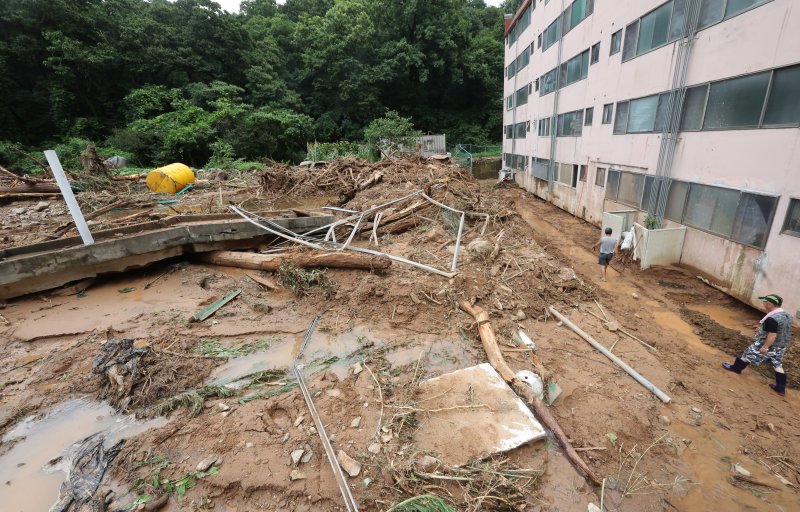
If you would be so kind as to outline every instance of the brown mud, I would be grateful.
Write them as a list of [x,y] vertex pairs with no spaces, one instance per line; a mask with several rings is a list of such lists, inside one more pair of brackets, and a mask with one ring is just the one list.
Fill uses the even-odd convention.
[[[719,366],[747,345],[746,333],[761,316],[678,268],[655,268],[642,272],[634,264],[616,265],[602,283],[592,246],[600,230],[516,188],[502,189],[472,180],[457,169],[420,161],[371,167],[347,161],[325,176],[332,185],[311,195],[304,181],[282,181],[278,192],[270,192],[268,178],[248,191],[262,205],[319,206],[305,196],[323,197],[328,202],[380,170],[386,182],[359,193],[345,207],[363,209],[428,185],[436,199],[474,213],[467,223],[457,277],[447,279],[396,263],[386,271],[326,270],[336,289],[332,298],[315,292],[299,299],[283,286],[269,292],[241,270],[172,261],[132,273],[106,277],[80,295],[38,294],[9,301],[0,312],[9,325],[0,325],[0,434],[9,435],[25,417],[43,418],[52,407],[71,399],[110,399],[107,381],[91,372],[92,360],[105,340],[126,337],[149,349],[125,410],[147,417],[178,394],[203,391],[208,385],[237,381],[233,396],[201,395],[196,416],[182,406],[166,414],[170,422],[130,437],[102,488],[115,490],[113,511],[147,495],[170,495],[166,510],[341,510],[341,496],[303,397],[286,373],[315,315],[321,317],[303,358],[304,376],[332,444],[360,463],[360,473],[347,479],[360,510],[384,510],[417,494],[437,494],[458,510],[584,511],[589,501],[608,510],[794,510],[798,501],[800,441],[794,427],[800,419],[799,400],[791,389],[783,399],[766,387],[772,377],[749,370],[737,376]],[[430,463],[438,454],[419,450],[415,436],[451,428],[416,391],[421,381],[487,361],[471,317],[457,310],[457,302],[466,298],[486,308],[507,361],[514,370],[532,369],[531,356],[518,350],[513,339],[521,328],[536,342],[538,356],[564,391],[550,409],[575,447],[606,484],[602,490],[584,482],[552,441],[543,440],[460,467]],[[380,249],[447,267],[455,237],[448,217],[433,209],[424,211],[415,229],[379,238]],[[665,405],[580,338],[545,314],[551,304],[671,397]],[[237,287],[244,292],[202,323],[188,321],[194,312]],[[657,348],[654,352],[622,334],[606,329],[595,301],[624,328]],[[734,480],[731,464],[738,463],[767,487]],[[501,249],[495,257],[465,249],[478,238]],[[5,463],[19,441],[9,438],[0,444],[0,464]],[[217,204],[222,185],[193,201],[199,205]],[[799,369],[793,346],[785,365],[794,383]],[[14,492],[4,501],[14,510],[25,510],[22,495]],[[213,475],[198,471],[198,462],[218,457]],[[45,474],[33,452],[29,459],[12,459]],[[53,446],[39,457],[59,457],[69,446]],[[169,485],[182,478],[191,483],[183,495]],[[478,443],[465,434],[462,444]]]

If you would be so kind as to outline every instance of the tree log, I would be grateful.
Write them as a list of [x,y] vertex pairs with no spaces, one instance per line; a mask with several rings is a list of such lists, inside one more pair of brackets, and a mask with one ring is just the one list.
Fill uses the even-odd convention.
[[34,193],[59,193],[60,190],[57,184],[52,182],[49,183],[43,182],[31,184],[20,185],[9,187],[0,187],[0,194],[11,194]]
[[291,261],[296,267],[305,268],[323,267],[357,269],[387,269],[392,263],[388,257],[348,252],[323,252],[317,251],[295,252],[276,254],[263,254],[229,251],[214,251],[199,255],[199,260],[211,264],[256,270],[277,271],[284,261]]
[[516,378],[515,374],[507,364],[498,346],[494,332],[489,321],[488,313],[478,306],[474,306],[465,301],[460,304],[460,308],[474,318],[478,324],[478,329],[484,349],[487,354],[490,363],[506,382],[534,409],[534,413],[553,434],[564,450],[565,454],[577,471],[596,485],[601,485],[601,481],[592,471],[572,446],[562,429],[545,404],[537,397],[526,383]]

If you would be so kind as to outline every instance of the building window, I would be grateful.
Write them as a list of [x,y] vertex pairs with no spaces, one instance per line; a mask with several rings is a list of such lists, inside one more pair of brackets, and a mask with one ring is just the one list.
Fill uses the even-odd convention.
[[509,95],[506,99],[506,106],[507,110],[511,110],[514,106],[514,98],[513,94],[511,95]]
[[726,6],[725,14],[724,17],[727,18],[731,17],[753,7],[766,3],[771,0],[728,0]]
[[528,101],[528,88],[529,87],[525,86],[516,91],[515,102],[516,106],[526,105]]
[[537,47],[540,48],[541,48],[542,44],[542,34],[539,34],[537,38]]
[[603,108],[602,124],[609,124],[612,122],[613,116],[614,107],[612,102],[612,104],[605,104]]
[[514,129],[513,125],[506,125],[505,128],[505,138],[508,139],[512,139],[514,136]]
[[582,132],[583,110],[578,110],[576,111],[559,114],[557,118],[557,130],[556,137],[567,136],[580,136]]
[[707,102],[703,125],[703,129],[739,127],[757,127],[759,122],[770,79],[770,73],[766,72],[717,82],[711,84]]
[[587,170],[585,165],[580,165],[579,168],[579,181],[584,182],[584,184],[587,180],[586,178]]
[[795,199],[791,199],[783,226],[782,233],[800,237],[800,199]]
[[556,91],[557,81],[557,68],[556,68],[541,76],[541,81],[539,93],[541,97],[552,92]]
[[800,64],[776,70],[774,72],[765,114],[763,124],[771,126],[780,125],[797,125],[800,121]]
[[619,52],[621,48],[622,34],[622,28],[616,32],[612,34],[611,38],[610,49],[610,54],[608,55],[613,55]]
[[526,122],[516,123],[514,130],[515,132],[515,137],[513,138],[522,139],[526,138]]
[[558,174],[557,181],[563,184],[574,188],[576,185],[576,180],[577,178],[575,170],[576,166],[572,164],[565,164],[563,163],[558,165]]
[[515,24],[511,29],[508,35],[508,41],[507,43],[509,47],[516,42],[519,37],[527,28],[530,24],[531,18],[531,14],[532,6],[529,6],[523,13]]
[[636,55],[636,46],[639,28],[639,20],[637,20],[625,27],[625,33],[622,54],[622,58],[623,62],[632,58]]
[[709,85],[705,84],[700,86],[690,88],[686,90],[681,118],[679,128],[681,131],[694,130],[699,130],[702,125],[702,121],[704,113],[706,100]]
[[617,200],[618,191],[619,189],[620,171],[616,170],[608,170],[608,178],[606,186],[606,199]]
[[619,179],[619,188],[617,196],[617,201],[626,204],[637,207],[641,205],[642,198],[645,182],[645,175],[631,172],[621,172]]
[[604,187],[605,185],[606,168],[597,168],[596,171],[595,181],[595,185],[599,187]]
[[590,54],[590,50],[588,49],[565,62],[558,68],[553,69],[541,77],[542,83],[540,90],[540,96],[543,96],[558,89],[565,87],[573,83],[587,78],[589,65]]
[[683,222],[684,224],[727,237],[731,236],[740,191],[735,190],[693,183],[690,187]]
[[733,240],[749,246],[763,248],[766,244],[778,200],[778,197],[746,192],[742,192],[740,197],[732,234]]
[[654,128],[657,108],[659,99],[659,95],[655,95],[630,101],[626,133],[631,133],[652,132]]
[[553,45],[562,37],[593,13],[594,4],[594,0],[575,0],[546,28],[542,34],[542,47],[544,52]]
[[593,120],[593,107],[590,107],[585,110],[584,121],[585,126],[589,126],[592,124]]
[[629,102],[625,101],[626,102],[618,102],[616,108],[616,115],[614,125],[613,134],[623,134],[627,132],[628,112]]
[[646,52],[663,45],[667,42],[668,38],[670,20],[672,12],[672,2],[668,2],[641,18],[639,28],[636,53],[638,55]]
[[689,184],[681,181],[672,181],[669,186],[669,190],[667,196],[667,203],[664,216],[669,219],[679,223],[681,223],[688,193]]
[[598,62],[599,60],[600,43],[598,42],[591,47],[591,55],[590,64],[594,64]]

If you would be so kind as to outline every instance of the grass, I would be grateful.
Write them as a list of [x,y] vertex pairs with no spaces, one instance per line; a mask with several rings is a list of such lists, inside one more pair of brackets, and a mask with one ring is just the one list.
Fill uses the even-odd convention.
[[225,398],[233,396],[235,391],[221,385],[209,385],[194,390],[190,390],[160,401],[155,407],[155,411],[157,415],[165,415],[180,408],[188,408],[191,417],[195,416],[201,412],[206,398],[216,397]]
[[136,463],[133,468],[151,467],[149,475],[145,478],[138,479],[133,486],[134,490],[139,494],[127,508],[131,511],[140,505],[148,503],[154,499],[153,494],[176,493],[179,499],[183,497],[187,491],[195,486],[198,480],[211,476],[219,472],[219,468],[215,466],[210,467],[207,471],[192,471],[175,478],[162,478],[161,472],[173,465],[171,461],[162,455],[156,454],[150,458]]
[[388,512],[455,512],[455,509],[448,504],[445,500],[436,496],[427,494],[413,497],[395,505]]
[[227,346],[222,344],[219,339],[213,338],[202,338],[200,344],[196,349],[197,352],[206,356],[224,358],[244,356],[262,350],[266,350],[275,342],[281,341],[279,339],[269,338],[261,339],[251,342],[235,342],[233,346]]
[[239,400],[238,403],[242,405],[255,400],[263,398],[275,396],[284,393],[288,392],[298,387],[297,381],[291,381],[278,388],[270,390],[266,392],[247,396]]
[[277,274],[281,285],[292,290],[296,296],[301,297],[309,295],[313,288],[318,288],[322,293],[325,298],[331,298],[335,295],[336,289],[336,284],[328,277],[326,269],[319,269],[307,270],[298,268],[290,261],[284,261],[279,268]]

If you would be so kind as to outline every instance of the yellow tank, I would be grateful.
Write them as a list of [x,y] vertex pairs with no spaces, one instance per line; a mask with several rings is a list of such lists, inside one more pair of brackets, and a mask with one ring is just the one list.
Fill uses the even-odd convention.
[[188,185],[195,181],[195,176],[192,170],[186,165],[179,163],[173,163],[150,171],[147,176],[146,181],[148,187],[152,192],[175,194],[183,189]]

